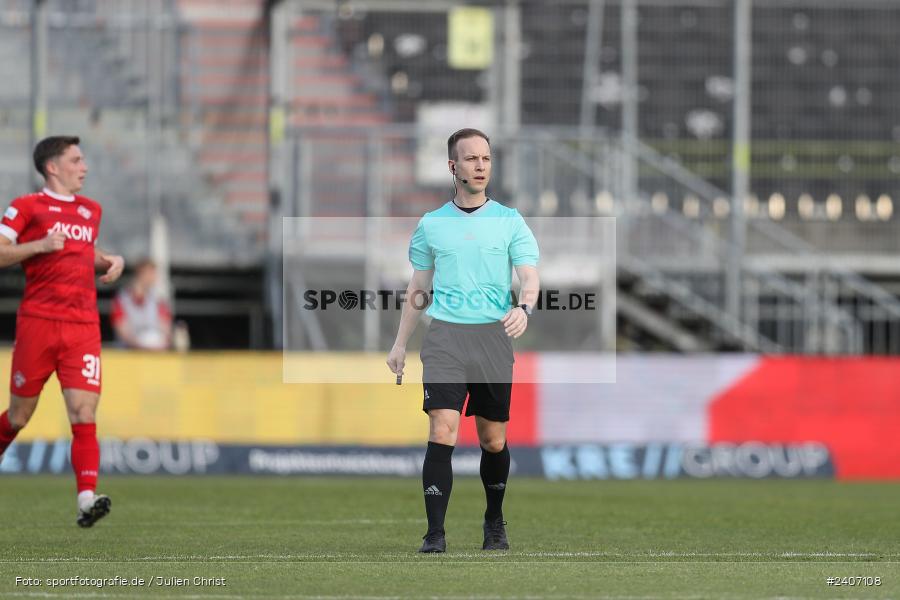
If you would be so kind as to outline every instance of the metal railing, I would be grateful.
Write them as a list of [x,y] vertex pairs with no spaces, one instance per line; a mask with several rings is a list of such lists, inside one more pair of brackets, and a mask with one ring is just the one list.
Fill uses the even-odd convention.
[[[854,274],[821,270],[812,251],[806,250],[807,268],[800,277],[783,274],[748,255],[741,270],[741,313],[735,316],[725,309],[723,280],[732,246],[723,231],[721,214],[708,220],[688,218],[679,210],[663,205],[648,190],[679,188],[675,196],[694,195],[700,212],[721,211],[725,193],[639,143],[634,157],[639,175],[637,193],[625,201],[620,173],[626,154],[619,140],[600,134],[588,138],[569,128],[524,128],[515,134],[493,136],[494,172],[491,195],[531,216],[616,216],[618,220],[618,263],[621,271],[639,279],[644,287],[671,300],[670,319],[701,320],[715,345],[765,352],[848,353],[878,350],[868,343],[873,322],[897,304],[885,290]],[[429,135],[411,127],[395,125],[376,128],[297,128],[293,132],[294,163],[291,170],[297,174],[287,202],[287,216],[417,216],[449,199],[451,188],[436,185],[416,169],[426,160],[445,161],[430,150]],[[753,237],[757,227],[781,240],[777,247],[795,255],[799,246],[769,223],[749,223]],[[328,143],[352,149],[342,154],[341,164],[328,170]],[[847,301],[851,291],[855,302],[862,300],[877,308],[868,311]]]
[[[813,306],[840,308],[840,312],[830,316],[844,322],[848,317],[857,322],[856,340],[843,351],[864,351],[878,353],[893,352],[900,347],[900,332],[890,324],[900,316],[900,301],[887,290],[852,271],[824,261],[814,246],[775,223],[766,219],[748,219],[746,223],[748,250],[743,268],[766,272],[774,272],[763,257],[771,255],[790,256],[796,266],[795,277],[803,281],[802,286],[792,279],[782,278],[792,283],[797,293],[803,288],[814,301]],[[727,193],[698,177],[676,162],[661,155],[648,146],[638,145],[638,160],[650,166],[693,193],[697,202],[696,213],[716,214],[716,203],[728,197]],[[701,220],[691,221],[696,231],[708,231]],[[809,352],[818,351],[812,347]]]
[[[617,199],[607,206],[620,220],[618,259],[620,268],[640,276],[677,302],[690,314],[707,320],[729,339],[742,345],[745,349],[772,352],[786,351],[855,353],[861,351],[861,326],[857,318],[829,297],[817,293],[774,270],[748,264],[741,269],[742,308],[740,318],[723,309],[722,281],[732,247],[729,240],[717,234],[713,229],[672,210],[640,188],[629,198],[624,195],[624,184],[617,175],[622,172],[621,161],[627,159],[626,150],[617,140],[609,139],[592,145],[593,155],[577,149],[586,145],[554,144],[554,135],[548,138],[551,153],[576,166],[586,176],[599,179],[592,182],[599,199],[607,189]],[[636,144],[637,171],[646,179],[651,171],[656,171],[654,179],[669,178],[668,187],[679,184],[700,198],[722,201],[724,194],[676,166],[661,165],[649,148]],[[774,321],[771,327],[760,327],[760,321]],[[785,318],[793,323],[789,328],[778,322]],[[778,307],[774,312],[765,308],[770,306]]]

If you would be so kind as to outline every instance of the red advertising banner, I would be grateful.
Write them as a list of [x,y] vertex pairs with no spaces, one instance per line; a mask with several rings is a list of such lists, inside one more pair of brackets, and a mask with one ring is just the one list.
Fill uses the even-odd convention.
[[708,407],[708,439],[709,443],[754,441],[773,443],[822,442],[830,450],[837,477],[841,479],[877,479],[900,478],[900,359],[865,357],[830,358],[816,357],[762,357],[753,369],[715,397]]
[[[536,371],[538,367],[539,353],[523,352],[515,354],[514,384],[512,388],[512,394],[507,434],[510,446],[534,446],[537,442],[537,411],[538,391],[539,385],[535,383],[537,377]],[[462,418],[460,424],[460,428],[458,436],[458,445],[463,446],[470,445],[477,446],[479,442],[474,418]]]

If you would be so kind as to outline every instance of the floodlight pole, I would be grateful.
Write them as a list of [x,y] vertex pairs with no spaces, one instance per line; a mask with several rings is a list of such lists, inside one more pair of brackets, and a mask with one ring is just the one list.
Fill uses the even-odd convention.
[[[364,282],[365,290],[375,290],[379,283],[379,274],[382,268],[383,241],[382,236],[383,217],[388,213],[385,204],[382,174],[385,172],[381,150],[382,139],[377,131],[370,131],[366,138],[366,200],[367,204],[365,222]],[[379,334],[381,327],[380,310],[365,310],[363,319],[364,347],[365,352],[374,352],[379,350],[380,340]],[[362,306],[363,297],[359,297]]]
[[[47,102],[45,85],[47,68],[47,5],[46,0],[33,0],[31,7],[31,106],[30,149],[34,148],[39,141],[46,136],[47,128]],[[35,170],[29,160],[26,172],[32,173],[31,179],[36,189],[40,188],[43,182],[41,177]]]
[[600,57],[602,38],[603,19],[605,4],[604,0],[590,0],[588,11],[588,19],[585,37],[585,44],[586,48],[583,61],[582,92],[579,124],[582,138],[588,138],[592,135],[595,124],[596,109],[593,95],[598,82],[600,66]]
[[[590,0],[588,7],[587,24],[585,34],[585,53],[582,67],[583,71],[582,92],[579,123],[579,144],[586,155],[596,162],[595,143],[594,139],[596,116],[596,106],[594,95],[599,80],[602,43],[603,20],[605,9],[605,0]],[[616,287],[616,275],[615,262],[611,257],[615,257],[615,224],[610,230],[602,221],[601,230],[603,249],[598,287],[600,306],[598,322],[602,351],[615,351],[615,333],[616,311],[615,301]],[[586,174],[580,175],[580,185],[586,196],[592,189],[595,193],[599,191],[596,167],[593,178]]]
[[638,121],[638,19],[636,0],[622,0],[621,15],[622,57],[622,125],[621,140],[622,144],[621,195],[619,199],[620,209],[617,213],[617,238],[618,252],[627,255],[628,251],[629,208],[637,199],[638,185],[636,157],[637,153],[637,142],[639,138]]
[[746,226],[743,208],[744,200],[749,192],[750,152],[751,86],[752,0],[735,0],[734,27],[735,48],[734,53],[734,122],[732,140],[732,194],[730,227],[731,231],[731,241],[726,272],[726,311],[737,320],[741,320],[742,290],[742,269],[746,240]]
[[499,118],[507,159],[503,163],[503,183],[506,191],[513,194],[512,198],[517,198],[522,187],[520,183],[520,155],[517,140],[521,123],[520,109],[521,105],[521,9],[519,0],[507,0],[503,13],[503,41],[502,54],[503,58],[502,73],[503,84],[502,99],[502,109]]
[[285,145],[288,93],[288,53],[287,40],[291,3],[284,0],[266,0],[264,14],[268,30],[269,67],[268,116],[268,158],[267,162],[269,199],[268,236],[265,263],[266,298],[271,318],[272,345],[277,349],[283,348],[283,325],[284,321],[283,304],[283,233],[282,224],[284,213],[285,195],[284,191],[286,152]]
[[[162,211],[163,190],[161,158],[164,152],[162,145],[163,133],[164,63],[166,54],[162,30],[163,25],[162,10],[156,3],[144,5],[146,20],[146,59],[147,109],[145,122],[147,133],[145,151],[148,209],[149,235],[149,254],[156,264],[159,277],[157,288],[160,295],[174,304],[174,297],[171,286],[171,259],[168,223]],[[137,23],[127,28],[133,36]]]

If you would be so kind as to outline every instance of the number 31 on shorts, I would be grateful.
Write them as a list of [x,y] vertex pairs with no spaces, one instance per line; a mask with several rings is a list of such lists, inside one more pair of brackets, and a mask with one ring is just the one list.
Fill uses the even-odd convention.
[[84,354],[83,358],[85,365],[81,372],[90,384],[99,385],[101,370],[101,365],[100,356],[91,354]]

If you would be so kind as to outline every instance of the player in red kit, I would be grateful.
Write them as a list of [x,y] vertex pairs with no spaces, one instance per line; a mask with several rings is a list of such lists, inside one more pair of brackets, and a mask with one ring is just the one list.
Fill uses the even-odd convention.
[[99,447],[96,434],[95,416],[101,389],[100,331],[96,297],[95,273],[98,268],[104,271],[100,282],[111,283],[120,278],[124,265],[124,258],[101,251],[96,245],[103,208],[97,202],[79,195],[87,170],[77,137],[57,137],[43,139],[34,150],[34,164],[47,183],[42,191],[14,199],[4,214],[0,226],[0,268],[21,262],[26,276],[25,292],[17,313],[16,336],[12,360],[9,409],[0,415],[0,457],[34,413],[42,388],[54,370],[60,382],[72,430],[71,461],[77,482],[78,526],[89,527],[110,512],[110,497],[95,494],[99,468]]

